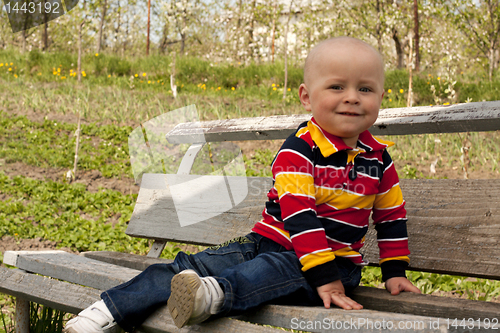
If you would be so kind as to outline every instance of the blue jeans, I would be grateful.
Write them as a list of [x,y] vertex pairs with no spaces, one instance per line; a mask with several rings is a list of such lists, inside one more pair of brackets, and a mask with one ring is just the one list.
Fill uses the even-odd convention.
[[[173,276],[186,269],[193,269],[201,276],[214,276],[224,292],[225,298],[221,312],[215,317],[241,314],[245,311],[266,303],[296,305],[323,305],[315,289],[310,286],[302,275],[300,263],[295,253],[267,238],[252,232],[246,236],[237,238],[220,245],[212,247],[193,255],[188,255],[180,251],[172,264],[153,264],[136,277],[127,282],[102,293],[101,297],[120,327],[128,331],[140,326],[145,319],[157,309],[166,304],[170,295],[170,283]],[[335,258],[347,293],[359,285],[361,277],[361,267],[357,266],[347,259]]]

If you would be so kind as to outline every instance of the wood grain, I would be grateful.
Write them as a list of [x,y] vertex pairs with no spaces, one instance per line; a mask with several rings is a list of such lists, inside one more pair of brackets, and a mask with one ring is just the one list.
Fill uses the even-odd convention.
[[[489,101],[450,105],[451,106],[426,106],[406,108],[381,109],[377,120],[370,130],[373,135],[400,135],[434,133],[446,133],[476,131],[491,131],[500,129],[500,101]],[[284,139],[294,132],[302,122],[307,121],[311,118],[310,114],[231,119],[223,120],[179,124],[167,134],[167,140],[171,143],[192,143],[200,141],[200,129],[203,129],[205,142]]]

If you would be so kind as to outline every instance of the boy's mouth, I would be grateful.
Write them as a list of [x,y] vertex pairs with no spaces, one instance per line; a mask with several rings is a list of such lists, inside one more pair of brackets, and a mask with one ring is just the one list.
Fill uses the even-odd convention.
[[339,112],[337,113],[343,115],[348,116],[359,116],[359,114],[351,112]]

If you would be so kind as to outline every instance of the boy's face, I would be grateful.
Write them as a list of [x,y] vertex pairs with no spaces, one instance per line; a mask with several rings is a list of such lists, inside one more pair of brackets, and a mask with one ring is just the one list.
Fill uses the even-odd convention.
[[314,55],[307,70],[306,81],[299,88],[300,99],[306,110],[311,111],[318,124],[325,130],[331,134],[341,137],[348,146],[355,148],[359,134],[371,127],[377,118],[384,92],[383,85],[383,71],[382,62],[375,50],[359,42],[341,40],[321,46]]

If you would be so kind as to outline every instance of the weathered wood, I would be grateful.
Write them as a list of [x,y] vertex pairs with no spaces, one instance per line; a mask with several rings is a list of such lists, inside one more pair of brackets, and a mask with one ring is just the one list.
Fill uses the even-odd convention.
[[[411,268],[417,270],[500,279],[500,249],[496,245],[500,236],[499,196],[495,195],[500,187],[500,180],[410,180],[402,179],[401,186],[407,203],[408,215],[408,229],[410,236]],[[273,182],[269,178],[248,177],[249,193],[246,199],[236,207],[221,215],[191,226],[181,227],[176,219],[176,212],[167,188],[150,190],[141,188],[134,212],[126,234],[138,237],[155,238],[207,245],[215,245],[237,236],[246,235],[260,218],[267,192]],[[372,264],[378,264],[378,247],[372,230],[362,251]],[[471,209],[471,200],[475,203]]]
[[43,304],[62,311],[76,314],[100,299],[100,291],[93,289],[56,280],[3,267],[0,267],[0,292],[41,304]]
[[[500,101],[492,101],[490,102],[478,102],[445,106],[429,106],[405,108],[381,109],[376,123],[369,129],[373,135],[399,135],[433,133],[445,133],[475,131],[491,131],[500,129]],[[189,143],[200,142],[200,127],[204,133],[206,142],[255,140],[262,140],[283,139],[289,136],[301,123],[310,119],[310,114],[231,119],[196,123],[186,123],[180,124],[167,134],[168,141],[172,143]]]
[[[131,279],[141,272],[139,271],[124,267],[114,265],[73,254],[64,252],[53,253],[55,252],[44,253],[43,251],[35,251],[29,252],[25,251],[21,251],[17,256],[17,267],[26,271],[35,273],[98,289],[106,290]],[[10,257],[17,251],[8,251]]]
[[[36,275],[22,272],[18,270],[8,269],[4,267],[0,267],[0,292],[48,306],[54,309],[76,314],[99,300],[101,291]],[[225,318],[218,319],[211,322],[187,327],[180,330],[176,327],[172,320],[166,307],[157,310],[150,318],[148,318],[140,330],[144,332],[158,333],[169,332],[210,332],[214,333],[225,332],[242,332],[246,333],[261,332],[283,332],[280,330],[268,328],[253,324]]]
[[347,311],[336,308],[326,309],[319,307],[306,307],[267,305],[255,311],[251,311],[237,317],[252,322],[311,332],[349,332],[364,333],[387,332],[444,332],[491,332],[475,322],[473,328],[451,327],[446,319],[437,317],[411,315],[370,310]]
[[131,269],[143,271],[149,266],[153,264],[162,263],[170,263],[173,261],[169,259],[159,258],[152,258],[141,255],[125,253],[118,252],[104,251],[90,251],[81,253],[84,257],[109,263],[115,265],[131,268]]
[[491,319],[500,317],[500,303],[496,303],[463,299],[455,299],[451,302],[448,297],[436,296],[406,292],[393,296],[384,289],[380,289],[368,287],[359,287],[354,290],[352,298],[364,306],[364,308],[389,312],[418,315],[430,317],[453,318],[470,318],[483,320],[487,318]]

